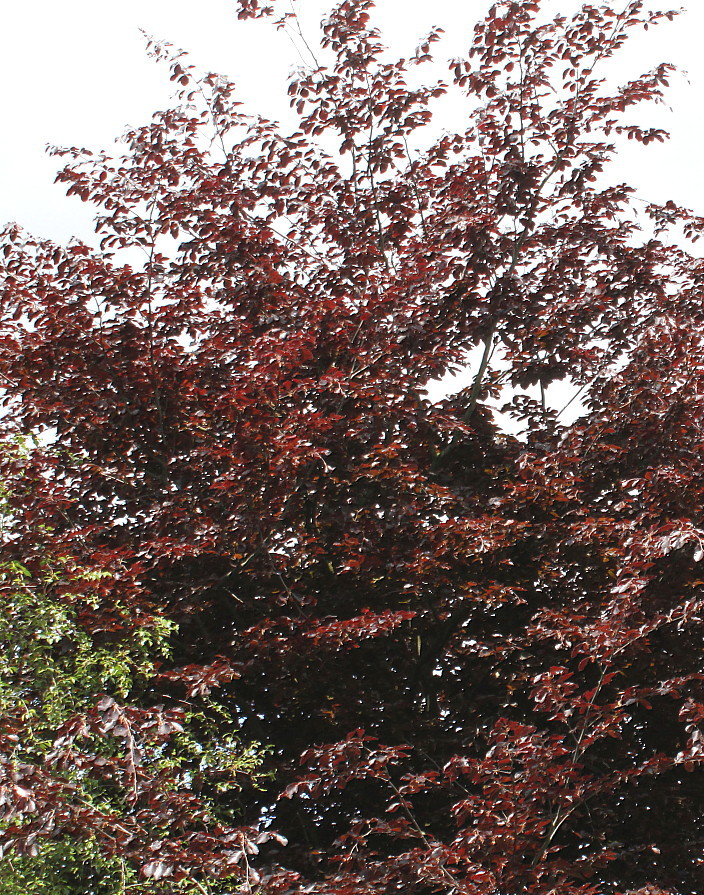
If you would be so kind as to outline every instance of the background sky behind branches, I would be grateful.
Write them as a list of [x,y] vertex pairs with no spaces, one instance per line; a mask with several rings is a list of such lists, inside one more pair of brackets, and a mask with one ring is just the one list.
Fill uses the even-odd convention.
[[[126,129],[147,123],[152,113],[169,105],[173,90],[166,67],[147,57],[143,32],[188,51],[191,62],[203,70],[220,72],[235,81],[244,110],[280,120],[289,131],[295,128],[286,90],[289,73],[311,59],[299,35],[274,30],[270,22],[237,21],[234,0],[201,0],[197,7],[191,0],[26,0],[5,5],[0,36],[0,76],[5,87],[1,99],[4,130],[0,144],[0,225],[13,220],[35,235],[64,243],[74,236],[96,244],[92,231],[93,207],[65,197],[64,188],[52,182],[62,160],[45,154],[46,144],[122,151],[113,143]],[[669,130],[672,140],[647,146],[625,141],[608,179],[632,183],[644,199],[688,205],[704,215],[704,177],[702,170],[704,75],[704,1],[690,0],[690,7],[672,22],[635,36],[605,70],[613,84],[638,75],[665,60],[683,70],[672,79],[667,106],[633,111],[632,120]],[[466,54],[474,24],[484,16],[493,0],[435,0],[424,4],[398,0],[377,0],[376,19],[384,41],[397,56],[409,56],[434,24],[445,28],[444,40],[434,46],[438,64],[418,71],[424,83],[450,76],[445,60]],[[312,47],[317,47],[320,21],[335,0],[294,0],[302,33]],[[435,400],[468,384],[474,358],[470,353],[467,370],[429,385],[428,394]],[[464,111],[456,100],[445,99],[440,104],[437,129],[462,129]],[[581,5],[579,0],[542,0],[546,14],[568,13]],[[551,401],[560,408],[573,397],[568,384],[554,384]],[[517,428],[507,417],[502,424],[511,432]],[[572,404],[570,414],[579,415],[579,402]],[[628,0],[610,0],[617,9]],[[292,0],[278,0],[281,9]]]
[[[107,148],[129,126],[139,126],[168,104],[172,89],[166,69],[145,56],[145,40],[139,29],[188,50],[197,66],[231,76],[247,109],[279,120],[289,115],[286,88],[287,74],[302,61],[294,42],[283,32],[274,32],[269,22],[238,22],[232,0],[202,0],[197,6],[190,0],[61,0],[28,0],[4,5],[0,35],[0,65],[3,133],[0,142],[0,224],[14,220],[36,235],[65,242],[73,235],[90,238],[92,210],[77,200],[64,198],[63,188],[52,184],[59,160],[45,155],[46,144]],[[704,71],[704,2],[692,0],[689,9],[675,20],[636,38],[609,69],[614,78],[633,76],[661,61],[671,61],[689,72],[674,78],[667,108],[646,113],[649,122],[669,129],[673,137],[667,146],[625,146],[615,176],[638,185],[645,198],[664,201],[670,198],[704,212],[704,178],[702,174]],[[472,26],[487,11],[491,0],[434,0],[430,3],[409,4],[407,0],[378,0],[377,18],[384,37],[398,55],[409,54],[434,23],[446,27],[446,38],[436,46],[439,59],[460,55],[468,45]],[[303,32],[312,44],[317,42],[319,20],[330,4],[324,0],[296,0]],[[446,103],[443,113],[447,126],[459,126],[452,109]],[[567,11],[566,1],[547,0],[545,9]],[[442,77],[448,70],[443,64],[436,72]],[[296,41],[304,57],[306,49]]]

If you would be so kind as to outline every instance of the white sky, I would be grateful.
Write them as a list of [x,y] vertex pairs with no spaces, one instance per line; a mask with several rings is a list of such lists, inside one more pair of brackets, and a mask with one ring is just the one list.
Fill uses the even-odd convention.
[[[14,220],[35,234],[64,242],[72,235],[87,238],[93,211],[76,199],[67,199],[53,181],[59,160],[45,156],[46,143],[107,148],[127,127],[146,123],[152,112],[167,105],[171,89],[165,69],[146,57],[140,28],[189,51],[197,66],[231,76],[248,108],[273,118],[287,114],[286,76],[301,61],[285,34],[273,32],[270,24],[236,20],[234,0],[72,0],[4,0],[0,33],[0,82],[5,85],[0,102],[3,128],[0,138],[0,225]],[[702,173],[704,66],[701,37],[704,32],[704,2],[690,0],[690,9],[671,25],[665,24],[633,42],[619,63],[625,76],[638,74],[660,61],[669,60],[688,70],[688,80],[678,76],[669,95],[671,110],[661,111],[656,123],[669,129],[674,137],[666,147],[627,146],[618,175],[640,187],[647,199],[674,199],[704,211],[704,180]],[[399,53],[409,53],[433,23],[446,27],[447,42],[438,45],[438,56],[461,54],[472,26],[489,6],[489,0],[436,0],[414,4],[405,0],[378,0],[378,19],[388,43]],[[297,6],[307,37],[315,39],[321,14],[331,5],[323,0],[298,0]],[[573,0],[563,0],[559,8],[577,5]],[[556,0],[547,0],[547,7],[556,8]]]

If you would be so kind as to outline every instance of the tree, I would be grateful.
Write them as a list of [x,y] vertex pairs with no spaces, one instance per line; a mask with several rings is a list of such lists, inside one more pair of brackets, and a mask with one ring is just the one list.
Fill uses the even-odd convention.
[[[372,22],[372,0],[343,0],[324,23],[320,62],[295,76],[288,89],[301,126],[288,136],[274,123],[242,112],[225,77],[197,73],[181,52],[153,42],[150,50],[169,65],[181,104],[126,135],[123,157],[61,149],[68,192],[96,205],[101,247],[51,245],[10,228],[5,232],[0,359],[5,434],[39,439],[22,457],[9,450],[2,463],[10,517],[5,566],[21,572],[12,592],[47,581],[76,608],[68,651],[130,656],[130,683],[142,662],[151,668],[130,695],[129,711],[146,744],[158,714],[172,724],[197,711],[188,770],[176,779],[172,727],[154,738],[141,765],[125,757],[127,717],[116,672],[89,672],[78,704],[41,729],[52,748],[18,764],[12,749],[31,748],[26,717],[9,717],[4,749],[5,848],[24,855],[81,841],[169,892],[179,880],[205,891],[236,872],[242,892],[368,895],[398,891],[471,895],[701,892],[704,692],[701,661],[704,456],[701,261],[674,236],[697,240],[703,220],[673,203],[655,206],[606,176],[620,139],[663,140],[666,134],[630,121],[633,106],[660,99],[672,67],[665,64],[613,90],[602,74],[631,31],[671,17],[634,0],[623,9],[586,5],[572,17],[542,17],[540,2],[498,2],[475,29],[467,57],[452,62],[450,85],[409,86],[411,70],[429,59],[440,32],[432,32],[409,60],[389,61]],[[259,785],[232,789],[192,765],[201,749],[221,750],[237,739],[241,756],[254,742],[268,745]],[[76,780],[156,835],[117,834],[74,807],[45,818]],[[456,133],[433,134],[432,104],[451,89],[467,115]],[[430,380],[470,363],[470,385],[435,405],[424,394]],[[548,400],[558,382],[580,396],[574,423]],[[251,0],[239,0],[240,18],[274,14]],[[523,434],[509,435],[494,410],[501,405]],[[40,669],[62,651],[41,650]]]
[[[216,666],[197,669],[198,684],[190,688],[189,699],[170,706],[155,704],[153,689],[159,663],[170,658],[169,638],[176,628],[168,619],[110,599],[116,573],[103,555],[92,566],[78,567],[70,551],[52,554],[30,555],[26,565],[8,558],[0,570],[3,613],[0,619],[0,704],[2,719],[2,843],[6,860],[0,864],[0,890],[5,895],[70,895],[89,892],[111,895],[137,889],[164,890],[138,880],[139,869],[149,881],[171,876],[168,892],[203,892],[197,878],[171,869],[174,858],[200,876],[216,843],[221,876],[230,878],[243,842],[256,841],[259,835],[231,827],[232,812],[217,805],[212,792],[236,797],[246,780],[255,781],[261,752],[254,744],[242,749],[236,737],[237,724],[212,693],[222,673]],[[9,445],[4,454],[18,475],[31,474],[32,456],[25,444]],[[15,514],[10,508],[16,495],[8,490],[4,517],[7,554],[13,549]],[[36,525],[39,537],[51,536],[52,528]]]

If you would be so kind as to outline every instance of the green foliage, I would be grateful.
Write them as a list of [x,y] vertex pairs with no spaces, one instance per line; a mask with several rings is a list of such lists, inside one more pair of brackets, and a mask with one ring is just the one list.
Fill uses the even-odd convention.
[[[0,561],[0,732],[5,746],[4,784],[16,777],[43,775],[66,787],[74,804],[109,819],[119,829],[123,819],[129,827],[137,799],[137,768],[133,768],[133,793],[124,784],[130,772],[119,773],[127,750],[138,751],[138,771],[165,795],[198,791],[198,806],[218,824],[232,821],[236,814],[237,794],[245,780],[256,784],[264,751],[258,743],[243,744],[238,737],[238,721],[207,689],[173,710],[164,736],[137,735],[128,740],[108,725],[96,723],[96,704],[106,700],[122,720],[138,710],[167,717],[163,705],[155,706],[157,673],[170,662],[177,624],[157,614],[146,615],[136,628],[126,607],[108,602],[113,571],[80,567],[69,554],[36,558],[26,565],[15,558]],[[105,833],[66,831],[57,826],[30,837],[19,850],[8,849],[0,865],[0,895],[123,895],[134,892],[220,892],[229,880],[150,879],[140,866],[106,845]],[[51,806],[32,804],[0,821],[5,833],[11,825],[34,828]],[[0,520],[6,556],[12,553],[13,525],[10,488],[0,490]],[[16,461],[25,462],[32,452],[22,442],[7,449]],[[112,769],[101,775],[94,772],[102,767]],[[220,798],[217,807],[209,794]]]
[[93,840],[82,842],[72,842],[46,843],[36,857],[12,857],[0,863],[0,895],[75,895],[80,892],[86,895],[120,895],[130,892],[157,891],[152,883],[139,880],[136,872],[123,859],[103,857]]
[[[123,699],[150,677],[158,660],[169,656],[169,639],[176,625],[164,619],[155,618],[133,638],[107,646],[98,644],[80,624],[77,614],[82,600],[97,609],[100,600],[90,594],[90,584],[110,575],[106,572],[75,569],[69,557],[59,557],[43,563],[38,575],[33,575],[20,562],[12,561],[0,565],[0,583],[4,596],[4,614],[0,622],[0,707],[14,710],[21,705],[28,719],[33,719],[32,729],[41,743],[42,729],[53,729],[86,706],[96,693],[109,693]],[[60,598],[54,595],[58,586],[61,590]],[[118,614],[127,614],[117,607]]]

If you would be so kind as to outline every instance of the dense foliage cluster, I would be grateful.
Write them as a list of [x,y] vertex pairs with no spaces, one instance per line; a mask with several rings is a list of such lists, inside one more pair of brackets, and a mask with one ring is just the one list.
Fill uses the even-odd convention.
[[[601,895],[631,892],[700,895],[704,888],[704,676],[702,630],[704,603],[704,263],[682,247],[704,224],[684,208],[648,204],[609,177],[607,165],[624,136],[646,144],[665,135],[632,122],[634,106],[660,98],[671,69],[665,64],[616,88],[603,78],[630,31],[667,17],[634,0],[621,9],[587,4],[572,17],[544,17],[538,0],[500,0],[468,38],[468,54],[452,63],[448,85],[414,86],[440,35],[433,31],[409,60],[390,61],[373,26],[371,0],[343,0],[325,20],[318,60],[289,84],[300,127],[293,133],[242,111],[226,78],[196,72],[181,53],[153,43],[178,87],[179,104],[127,135],[121,157],[68,148],[60,181],[96,209],[101,248],[38,242],[12,226],[4,232],[0,324],[4,495],[2,561],[0,788],[3,892],[171,892],[345,895]],[[469,363],[468,387],[435,404],[424,391],[432,380]],[[434,131],[430,109],[449,90],[457,95],[457,132]],[[277,13],[239,0],[240,18]],[[566,391],[578,395],[568,414],[553,402]]]

